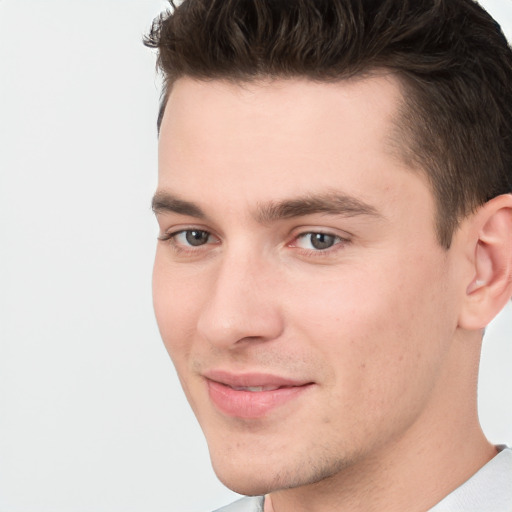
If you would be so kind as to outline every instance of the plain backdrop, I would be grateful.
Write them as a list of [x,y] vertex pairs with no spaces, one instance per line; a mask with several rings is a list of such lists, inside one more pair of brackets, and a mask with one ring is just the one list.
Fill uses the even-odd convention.
[[[156,118],[160,85],[154,71],[154,54],[140,43],[154,16],[167,5],[157,0],[0,0],[0,512],[154,512],[159,511],[206,512],[232,500],[236,496],[218,483],[211,469],[205,442],[186,403],[158,333],[152,313],[150,276],[157,229],[148,205],[156,183]],[[491,441],[512,444],[512,310],[510,305],[489,328],[484,345],[479,399],[483,426]],[[483,1],[512,38],[512,0]]]

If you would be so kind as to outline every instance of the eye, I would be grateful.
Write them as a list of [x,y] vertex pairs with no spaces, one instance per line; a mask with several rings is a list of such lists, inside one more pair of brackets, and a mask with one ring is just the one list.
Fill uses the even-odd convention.
[[188,245],[194,247],[200,246],[205,244],[209,242],[210,237],[210,233],[206,231],[202,230],[185,230],[175,234],[173,237],[176,242],[183,245]]
[[299,235],[293,245],[300,248],[308,250],[323,251],[329,249],[343,241],[341,237],[335,235],[319,232],[310,232]]
[[167,233],[159,237],[159,240],[164,241],[168,241],[177,249],[190,249],[218,242],[218,239],[213,236],[210,232],[199,229],[184,229],[171,233]]

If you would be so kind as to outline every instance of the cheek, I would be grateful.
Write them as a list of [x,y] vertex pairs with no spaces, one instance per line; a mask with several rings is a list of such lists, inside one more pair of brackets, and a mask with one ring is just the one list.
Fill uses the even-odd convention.
[[170,265],[163,254],[157,250],[153,272],[153,302],[156,319],[163,342],[176,370],[184,392],[192,408],[197,414],[193,391],[190,387],[194,385],[186,378],[190,370],[190,355],[192,350],[197,316],[197,310],[201,301],[199,286],[192,286],[195,280],[193,275],[183,276],[183,269],[178,269]]
[[300,329],[313,350],[321,352],[321,356],[330,370],[330,385],[342,402],[351,402],[356,395],[360,403],[371,404],[375,410],[383,409],[395,400],[412,401],[426,393],[435,377],[452,332],[452,321],[447,303],[441,304],[439,299],[445,286],[442,265],[423,262],[418,258],[416,266],[393,257],[386,260],[381,254],[376,265],[353,266],[345,272],[340,272],[316,282],[315,287],[302,282],[300,295],[295,289],[296,302],[289,306]]
[[173,268],[165,261],[165,257],[157,249],[153,272],[153,302],[157,323],[165,346],[175,365],[179,364],[179,359],[189,351],[190,339],[194,332],[196,309],[200,303],[199,291],[201,287],[193,286],[194,281],[193,276],[183,278],[183,270]]

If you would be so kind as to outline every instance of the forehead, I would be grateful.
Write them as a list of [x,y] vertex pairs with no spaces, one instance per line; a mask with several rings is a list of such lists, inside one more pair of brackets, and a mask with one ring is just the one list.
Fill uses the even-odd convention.
[[[394,128],[392,121],[397,115],[398,106],[402,100],[401,83],[394,74],[382,72],[366,77],[358,76],[333,82],[316,82],[306,79],[278,79],[236,83],[220,80],[201,81],[186,77],[177,80],[174,84],[168,99],[162,126],[164,136],[178,124],[181,132],[185,134],[184,130],[190,128],[196,138],[212,129],[218,132],[219,128],[234,129],[239,126],[250,127],[255,130],[259,127],[281,129],[284,135],[290,136],[292,126],[296,135],[302,135],[301,128],[307,128],[304,123],[313,123],[327,129],[340,120],[345,125],[351,124],[355,128],[360,116],[364,116],[365,131],[391,132]],[[198,122],[202,124],[203,131],[199,129]]]
[[411,171],[399,156],[396,124],[402,96],[399,80],[389,73],[366,78],[357,78],[331,83],[322,83],[299,79],[286,79],[237,84],[218,80],[204,81],[182,78],[176,82],[170,95],[161,127],[159,150],[159,188],[186,195],[186,199],[201,197],[225,198],[232,191],[241,201],[278,200],[284,197],[334,189],[364,199],[360,193],[372,196],[370,188],[377,194],[387,187],[387,172],[401,168]]

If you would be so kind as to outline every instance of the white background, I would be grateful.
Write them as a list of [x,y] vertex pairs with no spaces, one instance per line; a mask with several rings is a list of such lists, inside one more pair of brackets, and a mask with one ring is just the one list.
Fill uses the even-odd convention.
[[[0,0],[0,512],[147,512],[160,511],[205,512],[232,500],[234,495],[219,485],[211,471],[205,443],[183,397],[171,364],[159,338],[151,307],[150,278],[156,231],[149,205],[156,181],[156,120],[159,90],[154,71],[154,55],[141,44],[142,35],[165,3],[155,0]],[[483,427],[492,441],[512,443],[512,309],[510,305],[488,330],[483,354],[480,400]],[[483,1],[512,37],[512,0]]]

